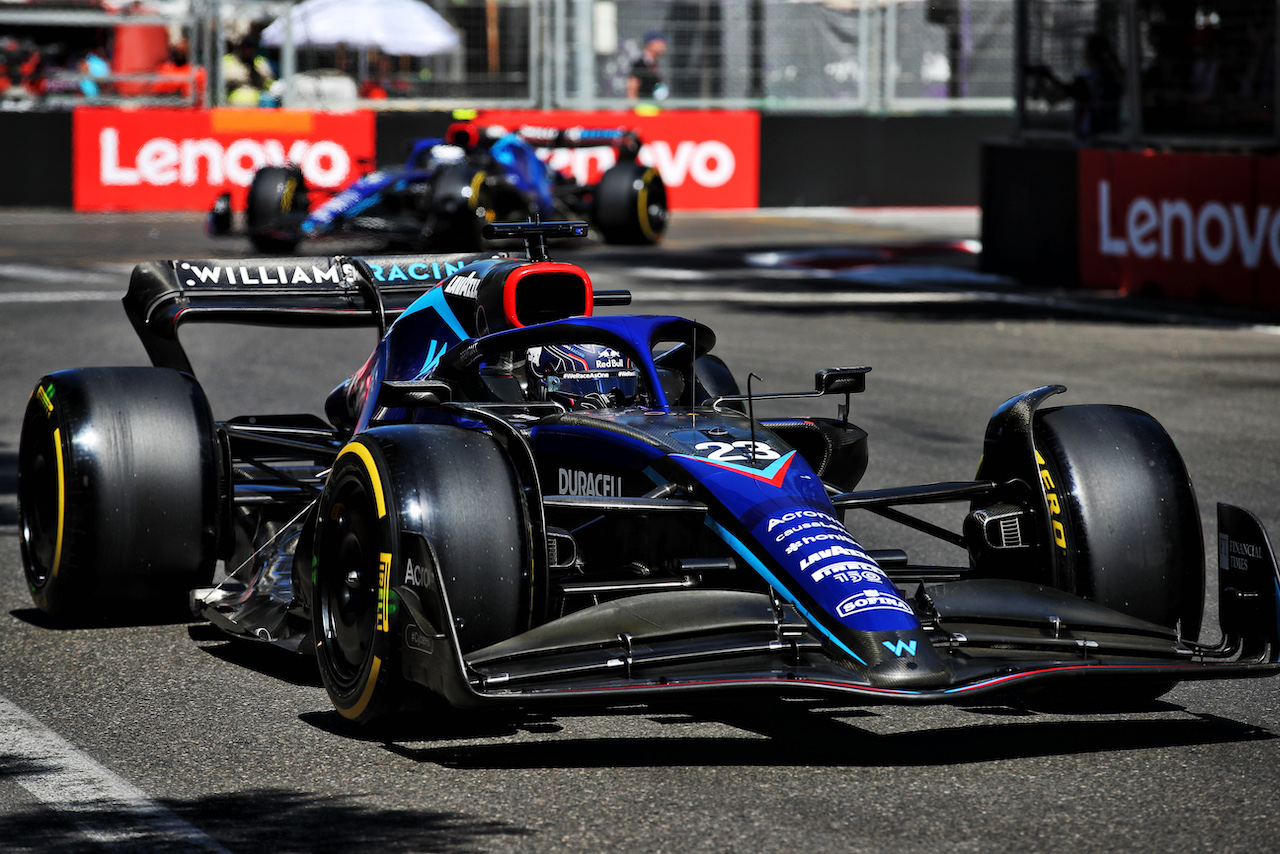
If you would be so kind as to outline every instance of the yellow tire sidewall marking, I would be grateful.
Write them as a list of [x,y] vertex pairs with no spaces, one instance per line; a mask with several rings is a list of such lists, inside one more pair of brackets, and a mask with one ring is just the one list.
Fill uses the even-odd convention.
[[65,512],[65,494],[64,461],[59,428],[55,428],[53,434],[53,441],[55,448],[57,488],[57,518],[54,556],[50,574],[51,577],[56,577],[59,570],[63,545]]
[[382,552],[379,558],[378,607],[376,629],[384,633],[390,633],[390,603],[389,598],[391,582],[392,557],[390,553]]
[[[359,458],[364,466],[374,495],[376,508],[379,519],[385,519],[387,512],[385,497],[377,466],[369,449],[361,442],[351,442],[342,449],[334,463],[349,453]],[[392,554],[380,551],[379,564],[376,631],[389,632],[389,601]],[[374,655],[362,694],[350,708],[336,707],[340,714],[349,719],[356,719],[364,713],[375,691],[382,663],[380,656]]]
[[1056,545],[1063,550],[1067,550],[1067,544],[1064,524],[1060,518],[1061,514],[1061,503],[1058,493],[1058,487],[1047,467],[1047,463],[1037,449],[1035,455],[1038,466],[1042,490],[1047,505],[1050,511],[1050,518],[1053,538]]
[[356,719],[365,711],[371,699],[376,686],[381,666],[381,659],[374,655],[369,675],[361,695],[354,705],[348,708],[337,707],[337,711],[344,717],[350,719]]
[[379,519],[386,518],[386,505],[380,477],[372,455],[368,448],[359,442],[351,442],[344,447],[336,459],[335,463],[349,453],[355,454],[364,463],[374,494],[377,511]]
[[480,192],[480,188],[486,180],[486,173],[482,171],[478,171],[474,175],[470,184],[471,194],[468,203],[470,210],[475,211],[479,202]]
[[657,170],[651,167],[643,173],[637,199],[639,224],[642,231],[648,239],[653,240],[657,239],[652,227],[648,213],[648,192],[650,183],[657,174]]

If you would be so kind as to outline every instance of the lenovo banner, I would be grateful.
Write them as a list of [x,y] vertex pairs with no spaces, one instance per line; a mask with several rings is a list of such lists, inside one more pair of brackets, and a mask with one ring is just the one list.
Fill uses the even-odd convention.
[[1138,294],[1161,294],[1173,299],[1214,301],[1225,304],[1280,309],[1280,163],[1277,158],[1261,156],[1082,150],[1079,156],[1079,217],[1081,285]]
[[195,110],[122,110],[86,107],[76,109],[73,116],[73,204],[76,211],[207,211],[221,192],[231,191],[235,209],[243,208],[247,188],[256,169],[267,165],[300,164],[310,186],[338,189],[372,167],[374,152],[374,115],[368,112],[332,113],[290,110],[233,109]]
[[[482,126],[500,126],[512,131],[524,126],[543,128],[626,128],[636,130],[641,140],[640,163],[656,167],[664,180],[672,210],[754,208],[759,204],[759,114],[751,111],[677,111],[648,115],[619,111],[586,112],[521,110],[513,111],[481,111],[475,122]],[[551,167],[570,175],[580,183],[593,183],[616,159],[610,147],[583,147],[540,151]]]

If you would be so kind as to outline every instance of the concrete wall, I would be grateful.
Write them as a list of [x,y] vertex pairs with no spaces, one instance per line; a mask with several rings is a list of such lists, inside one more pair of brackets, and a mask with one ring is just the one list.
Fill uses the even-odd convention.
[[38,113],[0,112],[0,206],[24,206],[70,208],[72,203],[71,116],[70,112]]
[[985,138],[1008,138],[1014,129],[1011,116],[765,116],[761,120],[760,206],[899,206],[978,205],[980,197],[980,149]]

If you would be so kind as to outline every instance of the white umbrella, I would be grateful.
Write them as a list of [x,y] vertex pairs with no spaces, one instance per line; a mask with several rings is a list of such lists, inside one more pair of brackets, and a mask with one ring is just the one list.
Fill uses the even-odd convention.
[[[295,47],[347,45],[354,48],[376,48],[389,55],[424,56],[448,52],[459,46],[459,36],[436,11],[419,0],[305,0],[292,8],[288,16],[292,23],[292,39]],[[281,46],[285,43],[286,19],[283,15],[263,30],[261,42],[270,46]]]

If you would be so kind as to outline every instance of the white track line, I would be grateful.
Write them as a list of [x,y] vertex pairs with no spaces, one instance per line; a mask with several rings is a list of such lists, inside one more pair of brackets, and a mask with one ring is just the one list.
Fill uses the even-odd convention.
[[83,302],[120,301],[123,295],[119,292],[113,291],[40,291],[36,292],[0,292],[0,304],[41,303],[68,302]]
[[85,285],[121,285],[121,278],[115,274],[106,272],[73,268],[58,268],[29,264],[11,263],[9,264],[0,264],[0,278],[5,278],[36,282],[73,282]]
[[218,843],[88,756],[5,698],[0,697],[0,752],[11,766],[5,777],[20,786],[46,806],[67,815],[87,837],[98,843],[130,850],[181,846],[183,850],[197,850],[229,854]]

